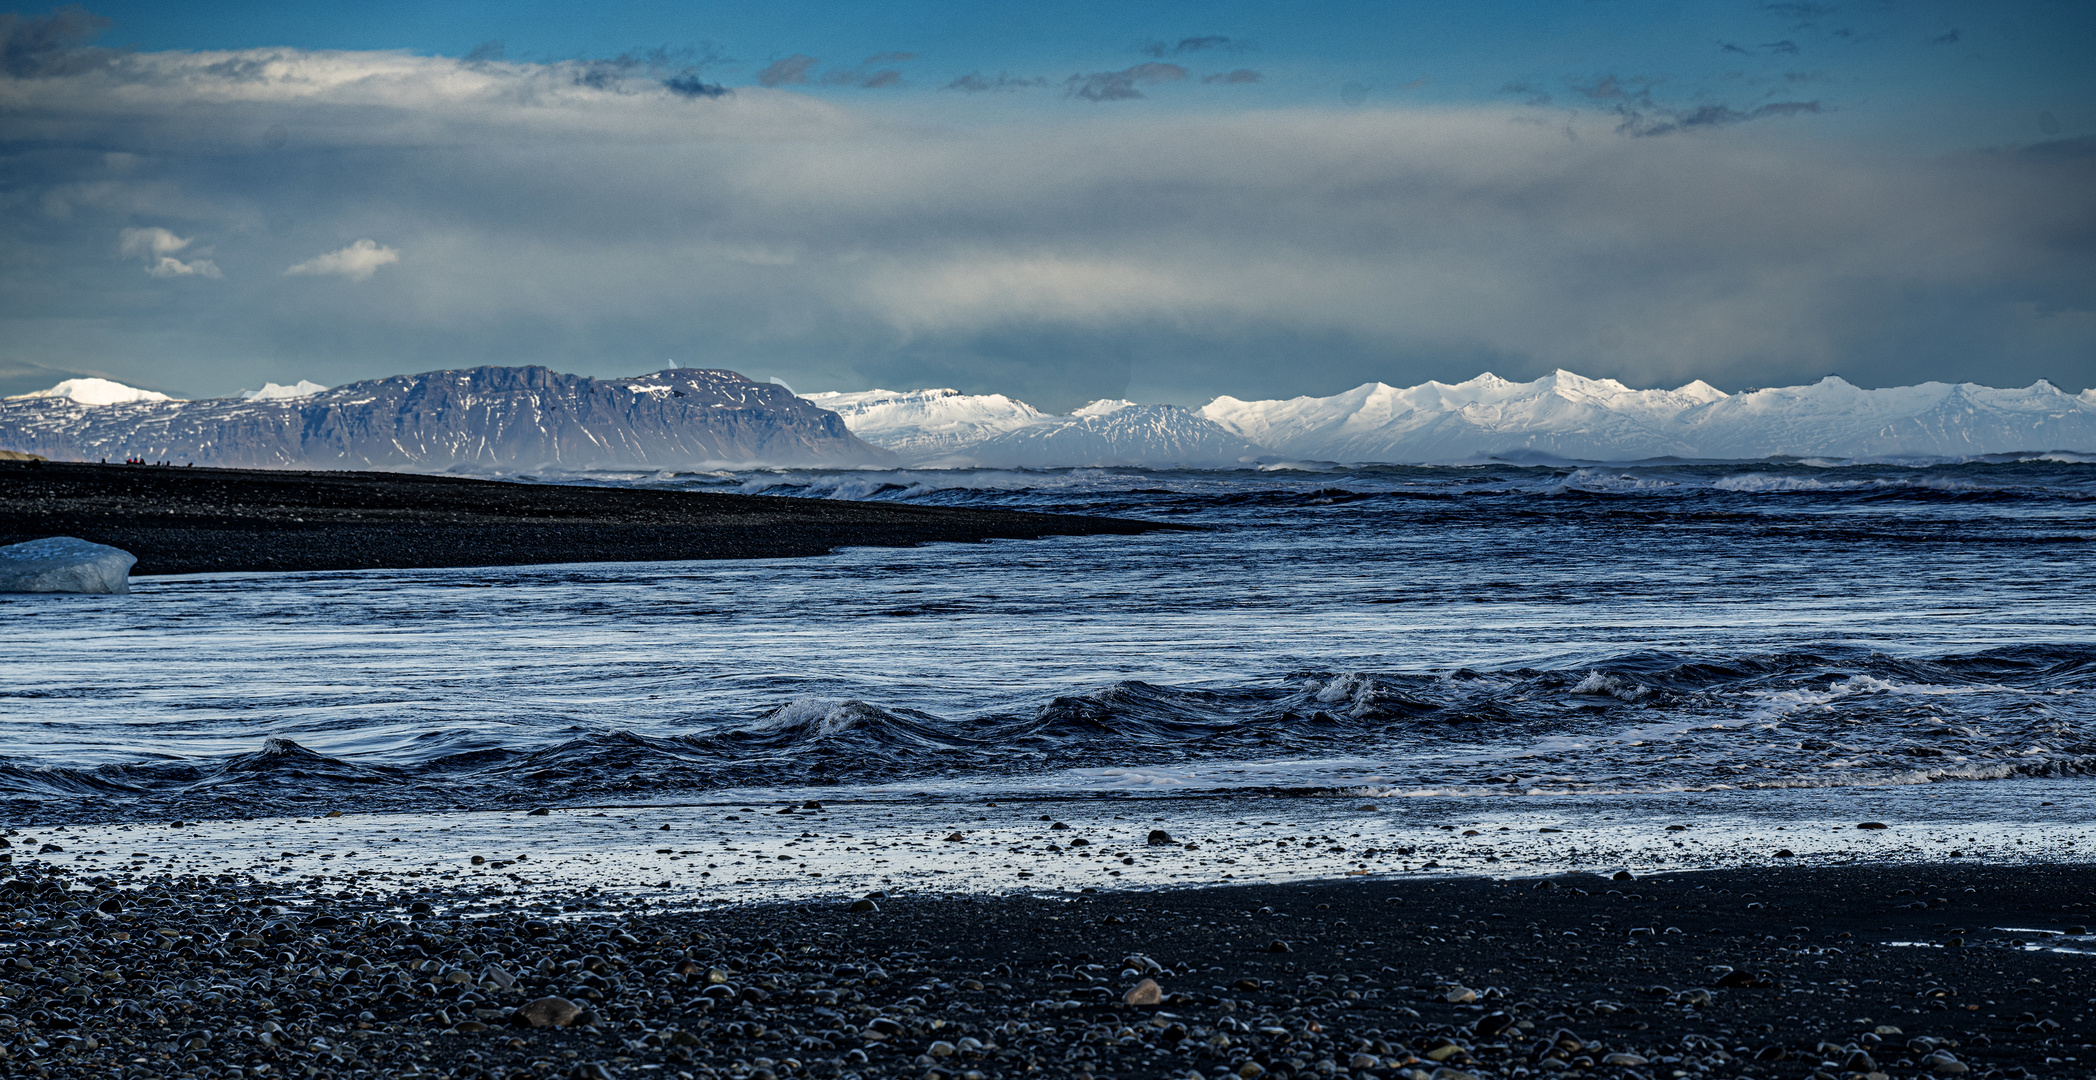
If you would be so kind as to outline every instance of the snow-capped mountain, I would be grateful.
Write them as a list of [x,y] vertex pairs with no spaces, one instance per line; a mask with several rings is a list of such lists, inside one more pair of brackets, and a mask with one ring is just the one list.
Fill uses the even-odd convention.
[[991,437],[1052,419],[1031,405],[1000,395],[963,395],[952,389],[925,389],[900,392],[884,390],[815,393],[802,396],[817,406],[838,413],[856,436],[914,461],[959,452]]
[[1698,380],[1676,390],[1634,390],[1615,380],[1595,380],[1561,371],[1529,383],[1514,383],[1488,373],[1457,384],[1430,382],[1403,389],[1373,382],[1332,397],[1250,402],[1220,396],[1202,409],[1202,414],[1220,425],[1287,456],[1336,461],[1418,462],[1452,460],[1521,451],[1570,458],[1625,459],[1677,454],[1693,456],[1693,449],[1670,435],[1667,421],[1683,412],[1725,398],[1723,393]]
[[0,447],[63,460],[123,460],[131,457],[233,467],[522,471],[685,468],[761,464],[854,466],[895,464],[898,458],[853,436],[839,415],[814,407],[783,388],[722,370],[671,369],[635,378],[601,380],[533,367],[479,367],[351,383],[331,390],[308,383],[258,392],[252,397],[181,401],[140,392],[128,397],[96,386],[0,400]]
[[808,400],[839,413],[857,436],[901,455],[910,464],[931,467],[1038,468],[1130,466],[1201,468],[1234,468],[1256,460],[1265,450],[1182,407],[1114,400],[1094,402],[1068,415],[1049,414],[1003,395],[963,395],[952,389],[806,394]]
[[1097,402],[1067,416],[1050,416],[1037,423],[996,434],[926,464],[1010,468],[1093,467],[1123,466],[1206,469],[1247,467],[1269,454],[1262,448],[1181,407],[1168,405],[1138,405],[1126,402]]
[[1457,384],[1427,383],[1403,389],[1374,382],[1331,397],[1257,401],[1218,397],[1200,412],[1220,425],[1287,457],[1345,462],[1443,462],[1522,454],[1601,461],[1659,457],[1752,459],[1773,456],[1854,458],[1951,457],[2024,451],[2096,450],[2096,390],[2068,396],[2045,381],[2020,390],[1941,382],[1866,391],[1833,376],[1812,385],[1726,394],[1698,381],[1673,390],[1634,390],[1615,380],[1596,380],[1562,371],[1521,384],[1488,374]]
[[285,400],[306,397],[328,390],[329,387],[306,380],[302,380],[291,386],[286,386],[272,382],[266,383],[262,389],[253,391],[244,390],[237,396],[243,400]]
[[1956,456],[2047,450],[2096,451],[2096,387],[2070,396],[2044,380],[2025,388],[1993,388],[1971,383],[1939,383],[1866,390],[1831,376],[1811,386],[1762,389],[1738,394],[1682,414],[1676,422],[1703,457],[1735,458],[1779,455],[1857,457]]
[[168,395],[130,386],[107,379],[87,377],[63,380],[51,388],[22,395],[6,400],[35,399],[63,400],[82,405],[94,406],[138,402],[175,400]]

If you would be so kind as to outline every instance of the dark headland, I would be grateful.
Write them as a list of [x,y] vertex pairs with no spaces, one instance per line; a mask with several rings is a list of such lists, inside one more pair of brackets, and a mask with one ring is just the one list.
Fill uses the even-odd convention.
[[0,545],[63,534],[121,548],[139,557],[133,574],[374,569],[810,556],[849,546],[910,546],[932,542],[1038,538],[1053,535],[1130,534],[1172,526],[1109,518],[831,500],[512,482],[405,473],[250,470],[73,463],[0,462]]

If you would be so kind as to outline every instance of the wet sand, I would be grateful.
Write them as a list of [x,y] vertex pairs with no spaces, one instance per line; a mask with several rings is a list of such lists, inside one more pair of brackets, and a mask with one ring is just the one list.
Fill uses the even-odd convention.
[[139,557],[134,575],[248,571],[306,571],[809,556],[851,546],[893,546],[1093,534],[1127,534],[1172,527],[1120,519],[877,503],[509,482],[402,473],[247,470],[56,463],[0,463],[0,545],[63,534],[122,548]]

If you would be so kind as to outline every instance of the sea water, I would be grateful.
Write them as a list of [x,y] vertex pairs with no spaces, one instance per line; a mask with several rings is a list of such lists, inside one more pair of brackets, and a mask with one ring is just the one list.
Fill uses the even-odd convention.
[[1120,516],[1182,527],[1143,534],[848,550],[807,559],[138,577],[129,596],[0,596],[0,803],[16,822],[227,819],[345,809],[396,814],[733,800],[1222,799],[1495,797],[1563,808],[1584,799],[1720,792],[1729,807],[1760,792],[1852,799],[1867,792],[2076,779],[2096,768],[2096,463],[2007,459],[1908,465],[1781,461],[1620,466],[1304,467],[1237,471],[795,471],[559,477],[548,481],[839,498]]

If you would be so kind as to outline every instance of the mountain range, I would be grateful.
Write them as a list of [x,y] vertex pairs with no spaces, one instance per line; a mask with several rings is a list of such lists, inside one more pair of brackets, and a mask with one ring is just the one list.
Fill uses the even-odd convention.
[[1197,409],[1100,401],[1067,416],[1049,415],[1001,395],[970,396],[947,389],[811,395],[811,400],[840,412],[856,434],[917,464],[1031,467],[1132,464],[1228,467],[1286,461],[1453,463],[1491,459],[1622,461],[1657,458],[1748,459],[1779,457],[1856,459],[1951,458],[2023,452],[2096,452],[2096,389],[2071,396],[2043,381],[2021,390],[1936,382],[1867,390],[1832,376],[1811,385],[1726,393],[1698,380],[1672,390],[1642,390],[1561,370],[1525,383],[1486,374],[1458,383],[1429,382],[1403,388],[1373,382],[1333,396],[1251,401],[1222,396]]
[[238,397],[186,402],[101,379],[71,379],[48,390],[0,401],[0,448],[76,460],[140,458],[250,467],[373,468],[517,472],[777,466],[971,468],[1133,467],[1227,469],[1291,462],[1456,463],[1491,459],[1617,461],[1671,458],[1746,460],[1776,457],[1879,460],[2057,452],[2096,453],[2096,389],[2070,395],[2043,381],[2019,390],[1940,382],[1867,390],[1832,376],[1810,385],[1726,393],[1698,380],[1674,389],[1638,389],[1561,370],[1525,383],[1486,374],[1459,383],[1367,384],[1333,396],[1251,401],[1221,396],[1199,408],[1099,400],[1065,416],[1001,395],[968,395],[949,389],[812,393],[804,396],[724,370],[672,369],[630,379],[593,379],[532,367],[482,367],[373,380],[338,387],[269,385]]

